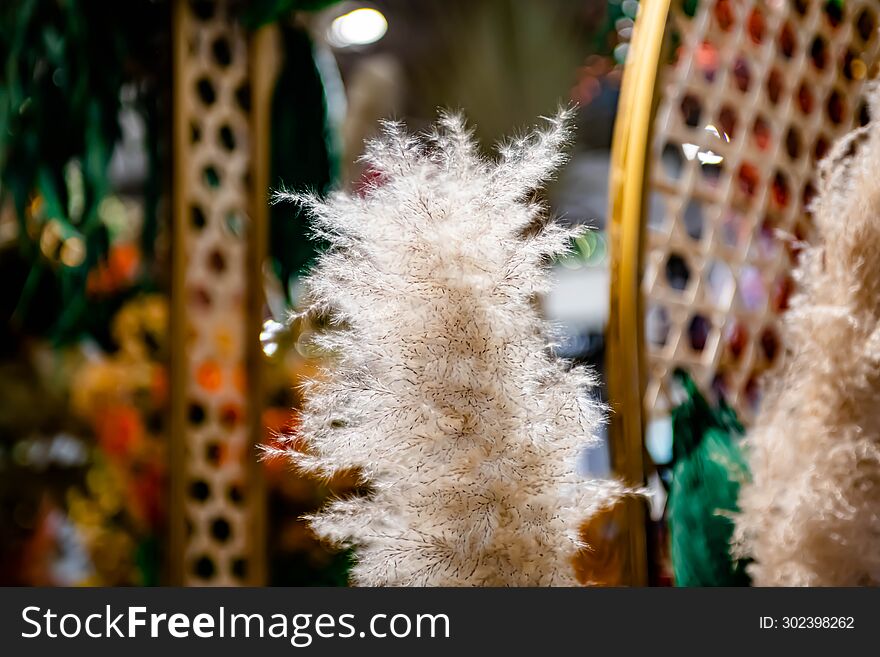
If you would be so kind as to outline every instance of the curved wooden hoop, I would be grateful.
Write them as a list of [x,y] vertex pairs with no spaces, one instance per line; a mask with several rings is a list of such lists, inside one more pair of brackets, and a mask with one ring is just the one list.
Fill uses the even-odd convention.
[[[650,139],[657,98],[656,90],[670,0],[643,0],[637,19],[625,70],[612,143],[609,198],[609,229],[611,245],[611,274],[610,315],[607,338],[607,371],[609,395],[613,412],[610,424],[611,459],[614,471],[629,484],[641,486],[645,481],[645,461],[643,457],[644,416],[642,406],[646,377],[643,333],[643,307],[640,289],[643,262],[644,222],[646,207]],[[644,585],[648,582],[647,544],[645,527],[645,506],[642,501],[630,500],[625,505],[618,548],[624,554],[621,584]]]

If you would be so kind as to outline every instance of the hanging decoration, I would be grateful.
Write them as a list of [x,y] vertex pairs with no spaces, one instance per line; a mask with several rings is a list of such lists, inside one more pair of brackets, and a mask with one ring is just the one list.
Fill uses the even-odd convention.
[[[273,149],[271,154],[272,188],[308,189],[317,194],[325,195],[338,180],[340,154],[336,136],[329,122],[327,100],[320,71],[313,55],[313,45],[306,31],[298,26],[280,25],[284,64],[276,83],[272,106]],[[270,219],[269,256],[276,274],[289,302],[291,286],[295,278],[304,274],[324,245],[310,236],[306,211],[301,208],[290,209],[275,205],[272,209]]]

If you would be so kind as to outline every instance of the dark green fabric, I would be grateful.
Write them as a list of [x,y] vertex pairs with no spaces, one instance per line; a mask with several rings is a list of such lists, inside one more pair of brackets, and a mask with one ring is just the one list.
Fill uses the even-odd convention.
[[[315,192],[324,195],[338,179],[339,154],[333,151],[323,82],[313,56],[311,40],[306,32],[298,27],[282,25],[284,64],[275,87],[272,110],[271,188]],[[317,253],[324,245],[311,238],[308,215],[303,206],[284,203],[272,206],[269,251],[276,273],[287,293],[291,280],[307,271]]]
[[667,508],[667,517],[671,543],[671,559],[676,586],[748,586],[750,582],[743,561],[735,561],[730,554],[730,542],[733,529],[731,514],[737,510],[737,500],[740,484],[746,479],[748,470],[738,442],[744,430],[732,409],[723,403],[715,408],[711,407],[690,377],[681,370],[675,373],[687,395],[686,400],[672,411],[673,439],[673,468]]
[[319,11],[336,3],[341,0],[252,0],[244,6],[242,16],[242,23],[252,30],[268,24],[278,22],[287,17],[295,11]]

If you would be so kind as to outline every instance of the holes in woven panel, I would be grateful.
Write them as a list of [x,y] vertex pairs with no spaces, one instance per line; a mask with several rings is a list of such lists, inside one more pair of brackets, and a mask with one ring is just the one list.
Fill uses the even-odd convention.
[[228,124],[224,124],[218,131],[219,142],[226,151],[233,151],[236,146],[236,142],[234,133],[232,129]]
[[667,223],[668,215],[666,209],[666,198],[663,193],[651,190],[648,203],[648,225],[649,229],[660,232],[665,230]]
[[751,81],[751,72],[745,57],[739,56],[734,63],[733,72],[733,80],[735,85],[738,90],[744,93],[748,91]]
[[777,69],[773,68],[768,75],[766,84],[767,90],[767,97],[773,105],[777,104],[781,95],[784,85],[782,73]]
[[774,327],[765,327],[762,331],[759,338],[760,353],[763,355],[765,361],[770,364],[774,363],[780,350],[780,340]]
[[218,170],[212,165],[206,165],[203,170],[203,182],[210,188],[215,189],[220,186],[221,179]]
[[799,109],[803,114],[808,115],[813,111],[815,103],[813,94],[806,82],[801,82],[797,92],[797,104]]
[[765,19],[763,13],[758,7],[754,7],[750,13],[747,25],[748,34],[753,43],[758,44],[762,43],[764,39],[765,29]]
[[784,208],[788,206],[790,199],[790,191],[788,181],[785,175],[782,172],[778,171],[774,175],[772,186],[772,193],[771,197],[775,205],[780,208]]
[[750,228],[745,215],[733,208],[728,208],[725,211],[721,227],[721,238],[724,245],[730,248],[740,248],[744,243],[748,236]]
[[239,579],[245,579],[247,575],[247,560],[241,557],[239,557],[232,560],[231,567],[232,572],[235,577]]
[[196,370],[196,381],[201,388],[209,392],[216,392],[223,386],[223,375],[221,367],[215,361],[208,359],[200,364]]
[[843,95],[840,91],[835,89],[831,93],[826,104],[826,109],[829,120],[836,125],[840,124],[843,120],[846,110],[846,103]]
[[204,406],[197,402],[190,402],[188,409],[188,420],[190,424],[197,426],[201,425],[206,420],[206,412]]
[[243,489],[241,485],[237,483],[232,483],[229,487],[227,491],[227,495],[229,499],[232,503],[236,505],[240,505],[243,503],[245,498]]
[[823,159],[828,152],[830,145],[828,138],[823,135],[820,135],[815,142],[813,150],[814,157],[817,161]]
[[672,181],[677,181],[681,179],[684,165],[684,157],[680,146],[672,143],[667,143],[663,148],[661,155],[662,168],[667,178]]
[[807,182],[802,190],[801,199],[803,210],[806,214],[812,212],[812,203],[816,195],[815,187],[809,182]]
[[848,80],[861,80],[865,78],[868,72],[866,63],[858,55],[850,49],[844,56],[841,68],[844,76]]
[[859,107],[858,116],[859,125],[863,126],[867,125],[870,121],[870,112],[869,105],[863,101]]
[[659,349],[666,346],[666,341],[669,340],[669,312],[662,306],[651,304],[645,314],[645,336],[650,346],[655,349]]
[[699,0],[680,0],[679,4],[680,4],[682,13],[688,18],[692,18],[695,16],[697,8],[698,8]]
[[752,198],[756,195],[760,181],[760,176],[758,168],[753,164],[749,162],[745,162],[740,165],[737,177],[738,187],[739,191],[747,197]]
[[225,403],[220,409],[219,416],[220,423],[226,430],[232,430],[240,423],[243,418],[243,414],[239,405],[233,402]]
[[723,133],[727,135],[729,139],[733,139],[735,135],[737,126],[737,115],[735,110],[727,104],[721,108],[719,115],[719,126]]
[[758,373],[752,373],[746,383],[743,389],[743,394],[750,410],[755,414],[759,409],[762,396],[759,381],[759,377]]
[[723,158],[714,154],[710,150],[707,154],[713,157],[703,161],[700,168],[701,179],[706,187],[714,188],[719,186],[722,170],[722,162]]
[[779,49],[782,55],[787,59],[791,59],[795,53],[796,49],[797,41],[795,32],[790,22],[786,22],[780,31],[778,42]]
[[832,28],[837,28],[840,24],[842,20],[842,13],[841,0],[827,0],[824,7],[824,13],[825,19]]
[[740,272],[738,290],[740,301],[745,310],[752,312],[760,311],[765,305],[767,301],[767,290],[763,278],[759,269],[752,265],[744,265]]
[[665,267],[665,278],[668,285],[673,289],[681,291],[686,289],[691,277],[690,269],[685,259],[679,254],[672,253],[668,256]]
[[216,93],[213,85],[209,79],[205,77],[200,77],[196,83],[196,89],[198,97],[205,106],[210,106],[216,101]]
[[761,224],[755,241],[757,245],[758,255],[761,259],[768,260],[773,260],[779,253],[780,247],[777,229],[771,220],[765,218]]
[[693,351],[700,353],[705,349],[712,329],[712,324],[706,317],[700,314],[696,314],[692,318],[689,323],[687,328],[688,342]]
[[874,14],[867,9],[863,9],[856,19],[856,30],[863,41],[868,42],[873,38],[876,24]]
[[225,518],[217,517],[211,523],[211,534],[213,538],[222,543],[228,541],[232,533],[232,529],[229,523]]
[[749,332],[745,324],[739,320],[735,320],[726,328],[724,336],[724,346],[727,354],[733,363],[738,363],[742,357],[746,349],[749,339]]
[[196,286],[190,290],[190,302],[201,310],[206,310],[210,308],[212,304],[212,298],[207,289],[201,286]]
[[820,70],[823,70],[827,64],[828,58],[828,53],[826,44],[824,40],[821,36],[816,36],[813,40],[810,47],[810,58],[814,67]]
[[245,218],[241,212],[233,209],[228,211],[224,216],[223,228],[227,234],[233,237],[239,238],[244,235],[245,223]]
[[706,273],[706,279],[705,293],[708,298],[708,302],[714,306],[725,310],[729,305],[733,295],[735,286],[735,281],[729,266],[723,261],[714,259],[709,261]]
[[190,124],[190,143],[193,144],[200,142],[201,138],[201,127],[198,122],[192,121]]
[[200,230],[204,228],[207,222],[205,215],[200,206],[194,204],[191,208],[191,224],[193,228]]
[[698,201],[694,200],[690,200],[684,211],[683,217],[683,221],[686,233],[693,240],[698,241],[702,237],[704,228],[704,218],[702,204]]
[[225,36],[220,36],[213,41],[211,48],[215,62],[222,68],[226,68],[231,63],[232,57],[231,48],[228,40]]
[[726,372],[719,370],[714,375],[711,385],[711,389],[717,400],[728,400],[730,391],[729,376]]
[[801,141],[800,134],[796,126],[790,126],[786,134],[785,143],[786,152],[792,160],[796,160],[800,157],[801,151]]
[[790,298],[794,290],[794,282],[788,274],[780,274],[774,282],[772,287],[771,304],[772,309],[777,313],[783,312],[789,308]]
[[215,3],[210,0],[192,0],[190,3],[190,7],[195,17],[202,21],[208,21],[214,16]]
[[192,571],[195,576],[201,579],[210,579],[216,574],[216,568],[212,559],[208,555],[203,555],[196,559],[193,563]]
[[221,250],[217,249],[213,249],[208,256],[208,266],[211,271],[217,274],[223,273],[227,267],[225,256]]
[[769,122],[763,117],[763,116],[758,115],[755,119],[752,129],[752,137],[757,147],[761,150],[765,150],[770,146],[772,134]]
[[206,444],[205,449],[205,458],[206,462],[215,467],[220,466],[223,460],[224,450],[223,442],[211,441]]
[[700,119],[702,111],[702,106],[697,97],[691,94],[686,94],[681,102],[680,107],[682,118],[687,125],[696,128],[700,123]]
[[808,0],[793,0],[792,3],[794,10],[799,16],[803,17],[807,13],[808,7]]
[[236,89],[235,94],[236,101],[240,108],[246,113],[250,111],[251,98],[250,97],[250,86],[246,83],[244,83]]
[[698,68],[702,73],[706,81],[713,82],[718,69],[719,61],[718,50],[714,45],[708,42],[703,42],[698,48],[695,54],[695,62]]
[[189,496],[194,500],[201,502],[205,502],[211,495],[211,490],[209,484],[203,480],[196,480],[191,483],[189,489]]
[[730,0],[716,0],[713,13],[718,26],[722,31],[727,32],[731,30],[734,24],[735,17]]
[[805,246],[805,239],[808,232],[801,222],[798,222],[793,229],[793,235],[786,240],[785,245],[788,252],[789,258],[792,265],[796,265],[800,254]]

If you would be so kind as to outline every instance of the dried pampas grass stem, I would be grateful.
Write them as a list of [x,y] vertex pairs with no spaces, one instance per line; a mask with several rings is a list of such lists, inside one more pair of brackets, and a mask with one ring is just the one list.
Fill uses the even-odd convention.
[[[770,384],[770,392],[748,440],[750,469],[754,480],[742,489],[736,537],[738,551],[755,559],[750,571],[757,586],[834,586],[880,584],[880,175],[880,124],[875,120],[867,128],[857,129],[837,145],[819,168],[819,193],[813,210],[820,237],[818,245],[803,254],[797,272],[800,291],[785,319],[785,341],[789,347],[784,368]],[[875,90],[872,116],[880,111]]]
[[595,384],[590,373],[552,356],[548,328],[536,312],[533,297],[547,289],[546,263],[551,256],[565,252],[577,230],[546,221],[538,231],[531,230],[544,208],[529,199],[565,159],[561,151],[569,136],[570,111],[562,111],[544,128],[501,145],[497,162],[483,158],[459,116],[444,115],[432,133],[411,137],[399,123],[385,123],[383,136],[369,145],[365,158],[377,181],[362,197],[338,192],[325,199],[286,193],[312,210],[316,232],[331,244],[307,280],[309,311],[330,315],[335,328],[322,334],[318,343],[336,356],[322,378],[308,387],[300,431],[309,449],[286,452],[303,469],[327,477],[342,470],[356,469],[370,485],[369,495],[336,501],[310,520],[315,531],[332,542],[357,546],[353,580],[358,585],[576,585],[571,559],[580,547],[576,531],[583,520],[608,505],[624,491],[617,482],[584,479],[576,474],[576,458],[603,421],[603,407],[585,394]]

